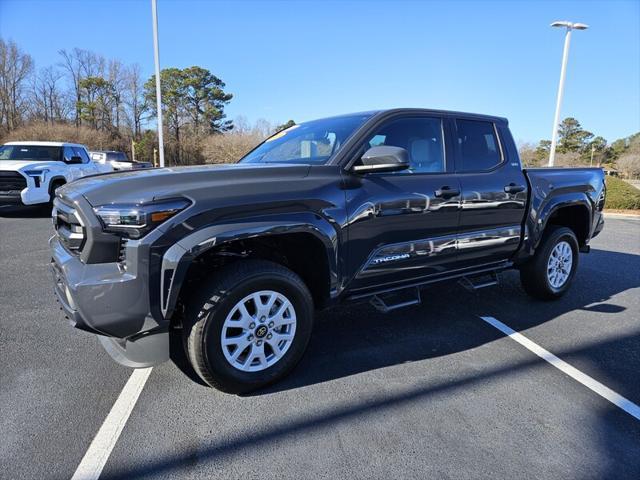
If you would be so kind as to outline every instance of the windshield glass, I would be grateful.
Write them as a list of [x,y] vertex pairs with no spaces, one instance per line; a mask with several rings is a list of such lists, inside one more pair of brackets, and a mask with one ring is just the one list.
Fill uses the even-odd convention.
[[13,145],[4,145],[0,147],[0,161],[7,160],[18,160],[41,161],[60,161],[62,158],[62,148],[54,146]]
[[275,134],[270,137],[243,158],[239,163],[282,163],[325,164],[339,149],[357,128],[370,118],[371,114],[357,115],[331,118],[320,120],[312,121],[293,126]]

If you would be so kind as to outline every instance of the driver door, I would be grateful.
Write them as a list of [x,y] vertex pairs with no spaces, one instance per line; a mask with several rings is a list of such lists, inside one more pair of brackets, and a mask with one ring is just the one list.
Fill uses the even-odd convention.
[[357,155],[374,146],[385,145],[405,148],[409,154],[410,169],[397,172],[356,174],[349,173],[353,187],[346,190],[348,225],[348,272],[351,279],[349,289],[355,291],[399,283],[446,272],[456,260],[456,237],[459,222],[460,186],[453,172],[453,157],[445,139],[446,120],[437,116],[404,116],[385,121],[364,142]]

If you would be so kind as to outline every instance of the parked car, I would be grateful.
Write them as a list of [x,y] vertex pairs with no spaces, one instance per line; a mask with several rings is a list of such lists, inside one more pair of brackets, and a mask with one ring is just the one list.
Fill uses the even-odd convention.
[[59,187],[67,183],[84,176],[99,173],[103,171],[99,166],[90,160],[86,146],[72,143],[20,141],[6,143],[0,147],[0,204],[17,204],[30,205],[47,203],[53,200],[54,191]]
[[126,170],[146,168],[151,168],[153,165],[149,162],[130,161],[125,152],[111,151],[90,151],[91,159],[101,164],[108,165],[115,171],[122,170]]
[[517,267],[524,289],[534,297],[547,300],[561,297],[570,287],[578,265],[579,252],[589,252],[589,241],[603,229],[604,175],[600,168],[543,168],[523,170],[506,118],[414,108],[347,115],[304,123],[275,134],[245,156],[238,164],[158,169],[142,174],[116,172],[97,181],[81,180],[58,190],[53,215],[57,235],[50,240],[56,295],[75,327],[95,333],[112,357],[126,366],[145,367],[170,359],[169,335],[182,335],[185,352],[196,372],[206,383],[226,392],[247,392],[284,377],[300,359],[312,334],[314,309],[367,299],[384,312],[420,301],[420,288],[435,282],[458,279],[472,291],[496,283],[498,272]]

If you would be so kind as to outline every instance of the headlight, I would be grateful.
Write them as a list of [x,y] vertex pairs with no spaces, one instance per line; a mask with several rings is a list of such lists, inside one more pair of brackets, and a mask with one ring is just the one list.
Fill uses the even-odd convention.
[[39,188],[42,183],[44,183],[46,175],[49,171],[49,169],[43,168],[45,169],[31,170],[25,170],[24,173],[28,176],[34,179],[35,184],[36,188]]
[[133,239],[141,238],[152,230],[190,205],[189,201],[185,199],[174,200],[144,205],[107,205],[94,208],[94,211],[102,223],[104,231],[113,233],[117,233]]

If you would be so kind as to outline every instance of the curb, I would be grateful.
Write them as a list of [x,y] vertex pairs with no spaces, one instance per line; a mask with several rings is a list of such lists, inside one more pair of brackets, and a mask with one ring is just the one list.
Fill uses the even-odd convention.
[[604,212],[604,217],[607,218],[617,218],[636,219],[640,219],[640,215],[634,214],[613,213]]

